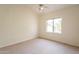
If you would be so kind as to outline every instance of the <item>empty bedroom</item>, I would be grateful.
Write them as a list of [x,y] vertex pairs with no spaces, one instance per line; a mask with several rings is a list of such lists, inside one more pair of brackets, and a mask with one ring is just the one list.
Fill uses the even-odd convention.
[[79,5],[77,4],[0,4],[0,54],[79,54]]

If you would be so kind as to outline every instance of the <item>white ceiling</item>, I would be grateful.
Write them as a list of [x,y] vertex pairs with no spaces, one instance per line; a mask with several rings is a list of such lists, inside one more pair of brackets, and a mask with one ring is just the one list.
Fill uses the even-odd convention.
[[[44,4],[45,8],[46,7],[41,13],[45,13],[53,11],[64,8],[71,6],[74,6],[76,4]],[[39,8],[39,4],[29,4],[31,5],[27,5],[35,11],[35,12],[40,13]]]
[[39,4],[26,4],[20,5],[22,4],[18,5],[19,4],[15,5],[17,4],[13,5],[15,4],[11,5],[7,5],[3,4],[5,5],[0,5],[1,6],[7,6],[5,7],[10,6],[10,7],[15,6],[23,6],[23,7],[32,9],[34,12],[39,13],[46,13],[57,10],[68,7],[72,6],[77,5],[79,6],[78,4],[42,4],[47,8],[43,8],[45,9],[41,12],[39,10]]

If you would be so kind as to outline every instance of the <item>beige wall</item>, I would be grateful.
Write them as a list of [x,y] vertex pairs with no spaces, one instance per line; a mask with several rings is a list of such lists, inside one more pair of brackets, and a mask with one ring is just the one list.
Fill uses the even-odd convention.
[[38,33],[37,32],[37,14],[32,11],[30,11],[32,10],[26,7],[28,6],[22,5],[0,5],[0,47],[2,47],[17,43],[23,41],[35,38],[35,36],[36,38]]
[[[48,38],[49,39],[58,41],[62,42],[76,46],[79,46],[79,22],[78,24],[79,20],[79,6],[76,6],[63,9],[52,12],[46,14],[40,15],[38,15],[39,17],[39,21],[38,19],[37,14],[31,10],[31,9],[24,5],[0,5],[0,47],[2,47],[17,43],[27,40],[32,39],[38,36],[38,32],[39,34],[39,36],[44,38]],[[63,34],[62,32],[62,34],[46,33],[46,28],[45,30],[46,26],[46,20],[51,19],[49,18],[53,18],[56,17],[61,17],[63,18],[62,29]],[[39,27],[38,25],[39,23]]]
[[[56,11],[45,14],[44,14],[40,16],[40,20],[39,23],[40,21],[39,25],[40,29],[39,27],[40,31],[40,32],[39,36],[45,38],[58,41],[72,45],[77,46],[79,46],[79,6],[71,6],[73,7],[64,8],[60,10],[56,10]],[[50,19],[51,18],[56,18],[54,17],[59,17],[63,18],[62,27],[62,34],[46,33],[46,20]]]

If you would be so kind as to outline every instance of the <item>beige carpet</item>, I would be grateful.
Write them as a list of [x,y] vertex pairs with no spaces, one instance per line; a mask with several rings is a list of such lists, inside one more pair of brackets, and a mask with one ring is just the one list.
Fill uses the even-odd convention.
[[23,53],[28,54],[64,54],[67,53],[65,54],[69,53],[67,54],[77,53],[78,55],[79,51],[79,48],[74,47],[66,45],[61,43],[55,42],[49,40],[41,39],[34,39],[32,40],[31,40],[17,44],[3,48],[0,48],[0,53],[14,54],[19,54]]

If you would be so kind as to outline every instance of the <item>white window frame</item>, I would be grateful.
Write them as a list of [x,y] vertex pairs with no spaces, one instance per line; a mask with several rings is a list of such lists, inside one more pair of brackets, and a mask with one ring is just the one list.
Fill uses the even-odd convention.
[[[57,33],[61,34],[62,32],[62,21],[63,19],[59,17],[60,18],[54,18],[50,19],[46,21],[46,32],[51,33]],[[54,30],[55,26],[54,21],[55,20],[57,19],[61,19],[61,31],[59,32],[55,32],[55,28]],[[47,29],[47,24],[48,26],[47,21],[49,21],[49,20],[53,20],[53,23],[52,32],[48,32]]]

